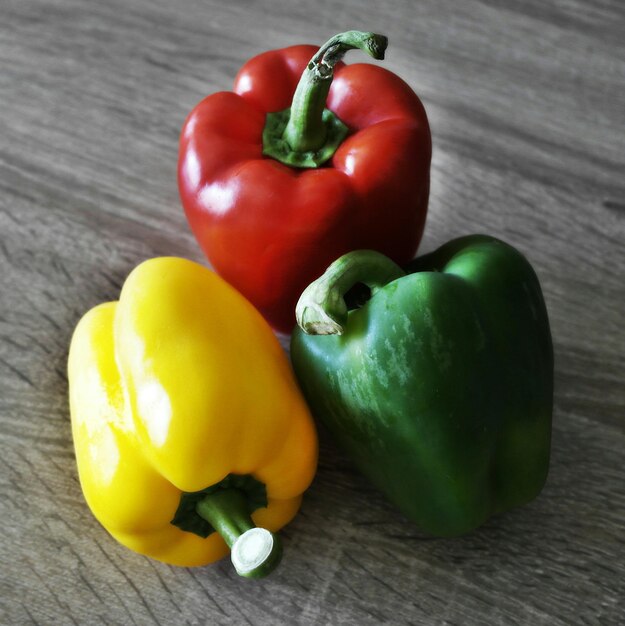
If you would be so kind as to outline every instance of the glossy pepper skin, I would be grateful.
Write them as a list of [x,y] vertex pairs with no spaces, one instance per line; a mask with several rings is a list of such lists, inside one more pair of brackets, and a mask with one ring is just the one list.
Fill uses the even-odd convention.
[[[453,536],[473,530],[492,515],[531,501],[541,490],[548,472],[553,394],[553,354],[547,313],[538,280],[528,261],[511,246],[488,236],[477,235],[456,239],[411,264],[407,274],[389,260],[369,250],[349,254],[339,260],[303,294],[298,306],[298,321],[308,332],[333,334],[307,334],[299,328],[292,336],[291,356],[298,379],[313,410],[361,470],[409,518],[430,535]],[[371,287],[371,297],[362,307],[347,312],[343,296],[357,282]]]
[[[278,331],[290,332],[294,323],[294,306],[303,289],[340,255],[357,248],[373,248],[404,264],[413,258],[422,235],[428,203],[431,140],[427,117],[421,101],[404,81],[386,69],[370,64],[345,65],[338,61],[346,49],[360,47],[376,58],[382,58],[387,38],[353,31],[337,36],[320,49],[306,44],[266,52],[249,60],[237,74],[233,92],[218,92],[202,100],[188,116],[181,133],[178,173],[180,197],[193,232],[215,270],[246,296]],[[298,165],[287,165],[269,155],[275,147],[262,139],[269,113],[286,111],[295,128],[272,140],[287,150],[299,141],[304,152],[289,152]],[[329,146],[315,141],[325,130],[320,118],[325,105],[346,127],[347,136],[331,139],[339,144],[332,156],[320,166],[310,163]],[[319,151],[306,149],[319,143]],[[328,73],[322,80],[317,75],[322,71]]]
[[[83,317],[74,332],[69,355],[70,404],[73,436],[81,485],[86,499],[96,518],[119,542],[140,553],[180,566],[199,566],[224,557],[229,549],[217,531],[204,538],[172,524],[184,492],[195,493],[220,484],[219,494],[248,508],[246,491],[226,488],[239,480],[250,481],[266,493],[266,505],[252,512],[253,523],[274,532],[292,519],[315,472],[317,453],[316,433],[308,410],[296,384],[288,360],[268,325],[249,303],[216,274],[197,264],[178,258],[157,258],[142,263],[127,277],[119,301],[98,305]],[[225,539],[236,540],[233,525],[253,526],[249,519],[250,507],[232,520],[217,520],[225,529]],[[207,524],[191,510],[196,522]]]

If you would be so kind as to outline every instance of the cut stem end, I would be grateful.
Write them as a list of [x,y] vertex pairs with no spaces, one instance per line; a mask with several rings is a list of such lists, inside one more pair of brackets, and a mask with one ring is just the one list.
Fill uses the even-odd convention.
[[282,548],[280,540],[278,536],[263,528],[252,528],[241,535],[232,545],[231,560],[238,574],[243,577],[252,578],[261,578],[271,573],[281,560]]

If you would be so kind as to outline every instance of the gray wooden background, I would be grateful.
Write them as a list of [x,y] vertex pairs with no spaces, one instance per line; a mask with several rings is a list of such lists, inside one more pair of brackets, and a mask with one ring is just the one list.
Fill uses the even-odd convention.
[[[426,0],[285,2],[193,0],[2,0],[0,11],[0,382],[1,466],[0,622],[4,624],[520,624],[625,624],[625,322],[625,5],[617,0],[531,0],[524,2]],[[452,540],[427,540],[360,478],[323,433],[319,472],[297,519],[284,532],[286,559],[272,577],[258,583],[237,579],[228,561],[201,569],[176,569],[137,555],[116,544],[89,514],[78,485],[67,405],[66,355],[71,334],[80,316],[96,303],[116,298],[124,278],[137,262],[152,256],[173,254],[202,260],[179,205],[175,174],[178,134],[186,114],[205,94],[228,88],[244,60],[264,50],[299,43],[323,43],[331,34],[353,28],[383,32],[391,39],[385,66],[401,75],[422,96],[430,117],[434,143],[431,203],[422,252],[463,233],[488,232],[513,243],[536,265],[549,308],[556,352],[556,387],[552,465],[546,489],[533,504],[494,519],[470,536]]]

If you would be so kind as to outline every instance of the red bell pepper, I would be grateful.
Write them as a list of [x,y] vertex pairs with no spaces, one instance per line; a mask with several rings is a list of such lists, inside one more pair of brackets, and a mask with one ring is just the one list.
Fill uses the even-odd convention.
[[322,48],[300,45],[263,53],[246,62],[235,79],[234,92],[218,92],[203,99],[188,116],[181,134],[178,175],[181,200],[194,233],[215,270],[247,297],[276,329],[289,332],[293,326],[295,304],[304,287],[320,275],[332,260],[353,249],[374,249],[403,265],[413,257],[422,235],[428,203],[431,136],[425,111],[417,95],[396,74],[371,64],[344,65],[340,60],[348,49],[360,48],[376,59],[383,59],[387,41],[384,36],[351,31],[333,37]]

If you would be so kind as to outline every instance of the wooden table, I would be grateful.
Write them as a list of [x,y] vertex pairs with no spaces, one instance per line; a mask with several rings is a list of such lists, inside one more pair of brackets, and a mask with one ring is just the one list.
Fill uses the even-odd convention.
[[[8,0],[2,6],[0,94],[0,247],[1,583],[2,624],[537,624],[625,624],[625,321],[625,8],[618,0],[525,2],[422,0],[317,2],[180,0]],[[116,299],[125,276],[138,261],[163,254],[202,259],[179,205],[175,173],[179,130],[189,109],[207,93],[229,88],[239,65],[259,51],[301,42],[320,43],[336,32],[352,28],[379,31],[391,37],[385,67],[401,75],[422,97],[430,117],[434,144],[430,209],[422,252],[463,233],[488,232],[517,246],[533,262],[542,283],[551,319],[556,359],[556,390],[551,472],[542,495],[528,506],[492,520],[472,535],[452,540],[427,540],[365,482],[322,432],[320,469],[297,519],[284,531],[285,561],[271,577],[257,583],[238,579],[228,561],[204,568],[180,570],[122,549],[94,519],[83,500],[77,477],[68,413],[66,363],[69,338],[81,314],[99,302]]]

